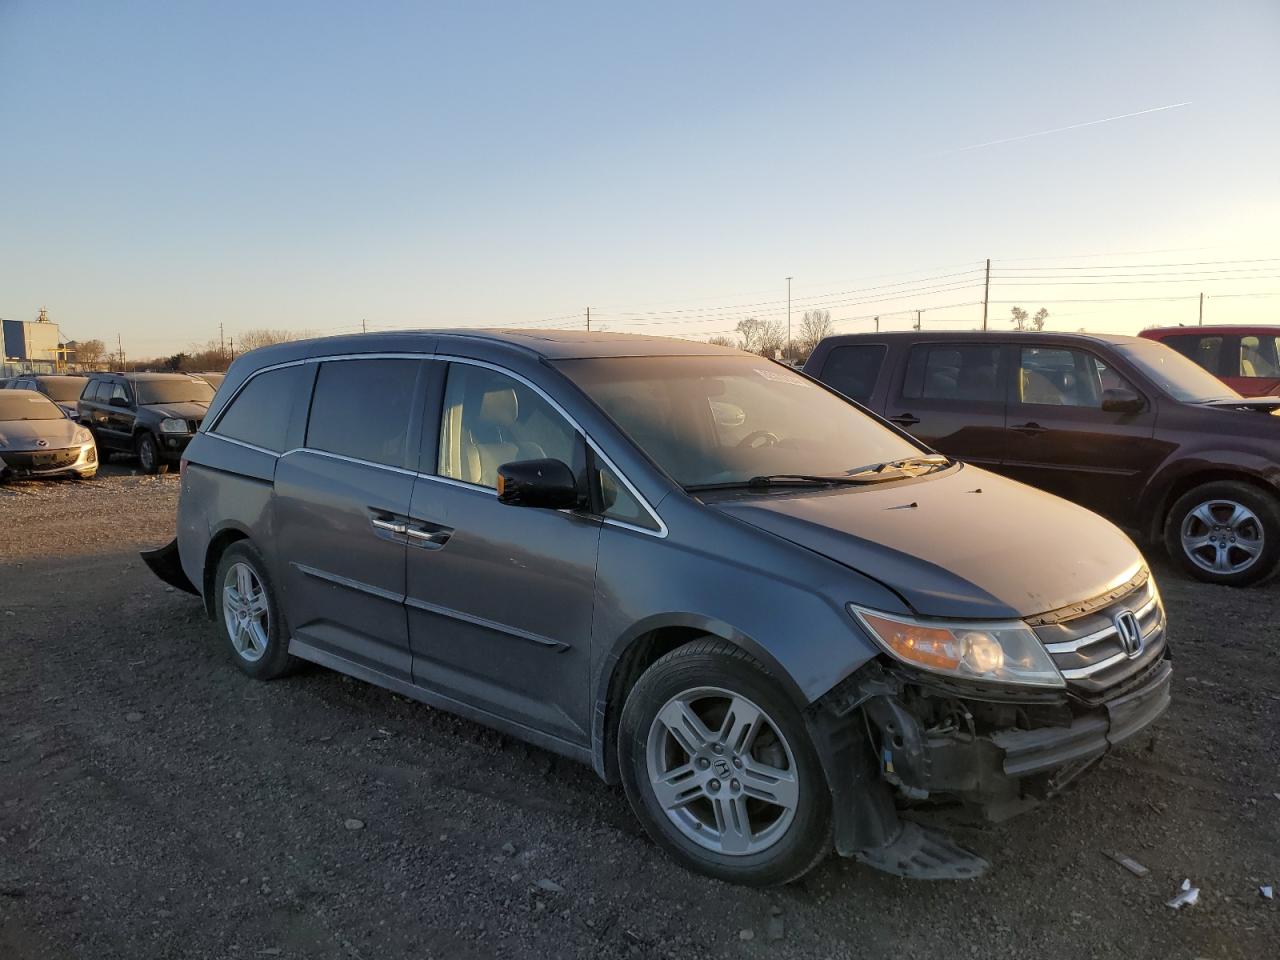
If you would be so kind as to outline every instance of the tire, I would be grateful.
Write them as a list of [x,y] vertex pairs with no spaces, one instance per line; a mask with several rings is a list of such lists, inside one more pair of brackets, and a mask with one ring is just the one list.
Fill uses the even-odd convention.
[[1217,481],[1204,484],[1186,493],[1175,502],[1165,520],[1164,537],[1167,550],[1179,567],[1194,578],[1207,582],[1233,586],[1246,586],[1259,583],[1275,574],[1280,562],[1280,504],[1275,497],[1245,482]]
[[[279,606],[276,591],[266,571],[266,564],[260,552],[245,539],[231,545],[221,556],[213,583],[214,603],[221,634],[225,640],[233,662],[246,674],[260,680],[270,680],[288,673],[297,662],[288,653],[288,634]],[[250,603],[247,607],[239,599],[246,582],[242,578],[247,570],[250,577],[249,586]],[[257,630],[242,624],[240,615],[253,620],[256,609]],[[235,596],[228,596],[227,587],[233,587]]]
[[[727,642],[709,638],[679,647],[650,666],[628,694],[618,731],[618,756],[624,788],[632,808],[654,841],[688,869],[725,881],[755,886],[784,884],[800,878],[825,858],[832,848],[830,792],[802,718],[782,689],[755,660]],[[735,829],[736,816],[745,816],[748,827]],[[757,710],[764,721],[746,726]],[[689,709],[700,725],[688,726]],[[662,773],[678,773],[663,784]],[[666,809],[654,785],[664,793]]]
[[147,474],[163,474],[168,472],[168,464],[162,460],[155,437],[148,431],[140,432],[135,441],[135,449],[142,471]]

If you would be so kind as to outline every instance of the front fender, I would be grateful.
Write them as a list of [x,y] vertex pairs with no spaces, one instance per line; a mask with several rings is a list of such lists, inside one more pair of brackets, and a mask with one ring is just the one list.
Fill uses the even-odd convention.
[[1199,476],[1203,476],[1203,483],[1234,478],[1261,484],[1280,495],[1280,463],[1261,452],[1243,451],[1237,448],[1196,450],[1195,454],[1169,463],[1149,480],[1141,494],[1139,515],[1143,520],[1143,529],[1154,538],[1159,538],[1165,514],[1170,506],[1170,491]]

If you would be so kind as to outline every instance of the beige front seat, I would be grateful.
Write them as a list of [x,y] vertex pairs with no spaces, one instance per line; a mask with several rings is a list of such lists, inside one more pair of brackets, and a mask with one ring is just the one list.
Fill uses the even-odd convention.
[[499,388],[483,393],[478,417],[466,417],[462,437],[462,456],[467,481],[492,487],[496,485],[498,467],[508,462],[542,458],[546,453],[538,443],[519,441],[519,400],[513,388]]

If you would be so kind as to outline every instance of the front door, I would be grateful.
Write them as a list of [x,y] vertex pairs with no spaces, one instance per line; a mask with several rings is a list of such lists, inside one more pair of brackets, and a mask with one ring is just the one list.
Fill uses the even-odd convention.
[[904,368],[891,386],[884,416],[941,453],[981,466],[998,467],[1005,455],[1006,395],[1004,370],[1007,366],[1007,348],[996,342],[924,342],[912,346]]
[[285,616],[295,640],[307,646],[307,658],[409,682],[412,674],[404,606],[406,527],[414,483],[427,364],[417,359],[372,358],[323,362],[319,365],[303,447],[280,457],[275,473],[273,517]]
[[135,396],[131,387],[123,382],[111,382],[110,392],[106,394],[104,411],[105,425],[101,428],[105,439],[113,448],[123,450],[132,450],[133,446],[132,437],[137,408]]
[[1142,396],[1131,383],[1096,354],[1074,347],[1021,345],[1016,348],[1016,370],[1010,390],[1008,454],[1003,471],[1010,476],[1080,504],[1124,524],[1133,521],[1143,480],[1168,452],[1167,445],[1153,439],[1155,415],[1148,397],[1140,411],[1121,413],[1101,409],[1106,391],[1121,390]]
[[600,520],[590,514],[503,505],[496,496],[497,467],[506,462],[549,457],[567,462],[580,476],[585,476],[585,446],[575,428],[540,394],[523,381],[485,365],[450,362],[436,422],[423,433],[422,476],[413,490],[407,558],[407,608],[415,683],[481,711],[580,745],[589,740],[589,679],[591,626]]

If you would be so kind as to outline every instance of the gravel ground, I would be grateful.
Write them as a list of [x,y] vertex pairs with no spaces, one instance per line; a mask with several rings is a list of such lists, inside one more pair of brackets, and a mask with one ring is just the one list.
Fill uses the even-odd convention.
[[[1259,884],[1280,884],[1280,680],[1277,586],[1242,592],[1189,583],[1158,563],[1177,655],[1174,706],[1151,735],[1121,749],[1069,794],[1007,825],[961,829],[960,838],[994,862],[989,876],[965,883],[911,884],[834,857],[802,883],[769,892],[737,888],[691,875],[669,862],[639,830],[620,791],[601,784],[589,770],[462,720],[315,667],[270,685],[251,682],[231,666],[218,633],[191,597],[171,591],[149,574],[136,552],[172,536],[177,478],[145,478],[118,462],[92,482],[0,485],[0,954],[0,958],[305,957],[363,958],[600,957],[1055,957],[1268,958],[1280,955],[1280,902],[1261,898]],[[1200,903],[1176,913],[1165,905],[1185,877],[1201,889]],[[1140,879],[1104,856],[1119,850],[1151,869]]]

